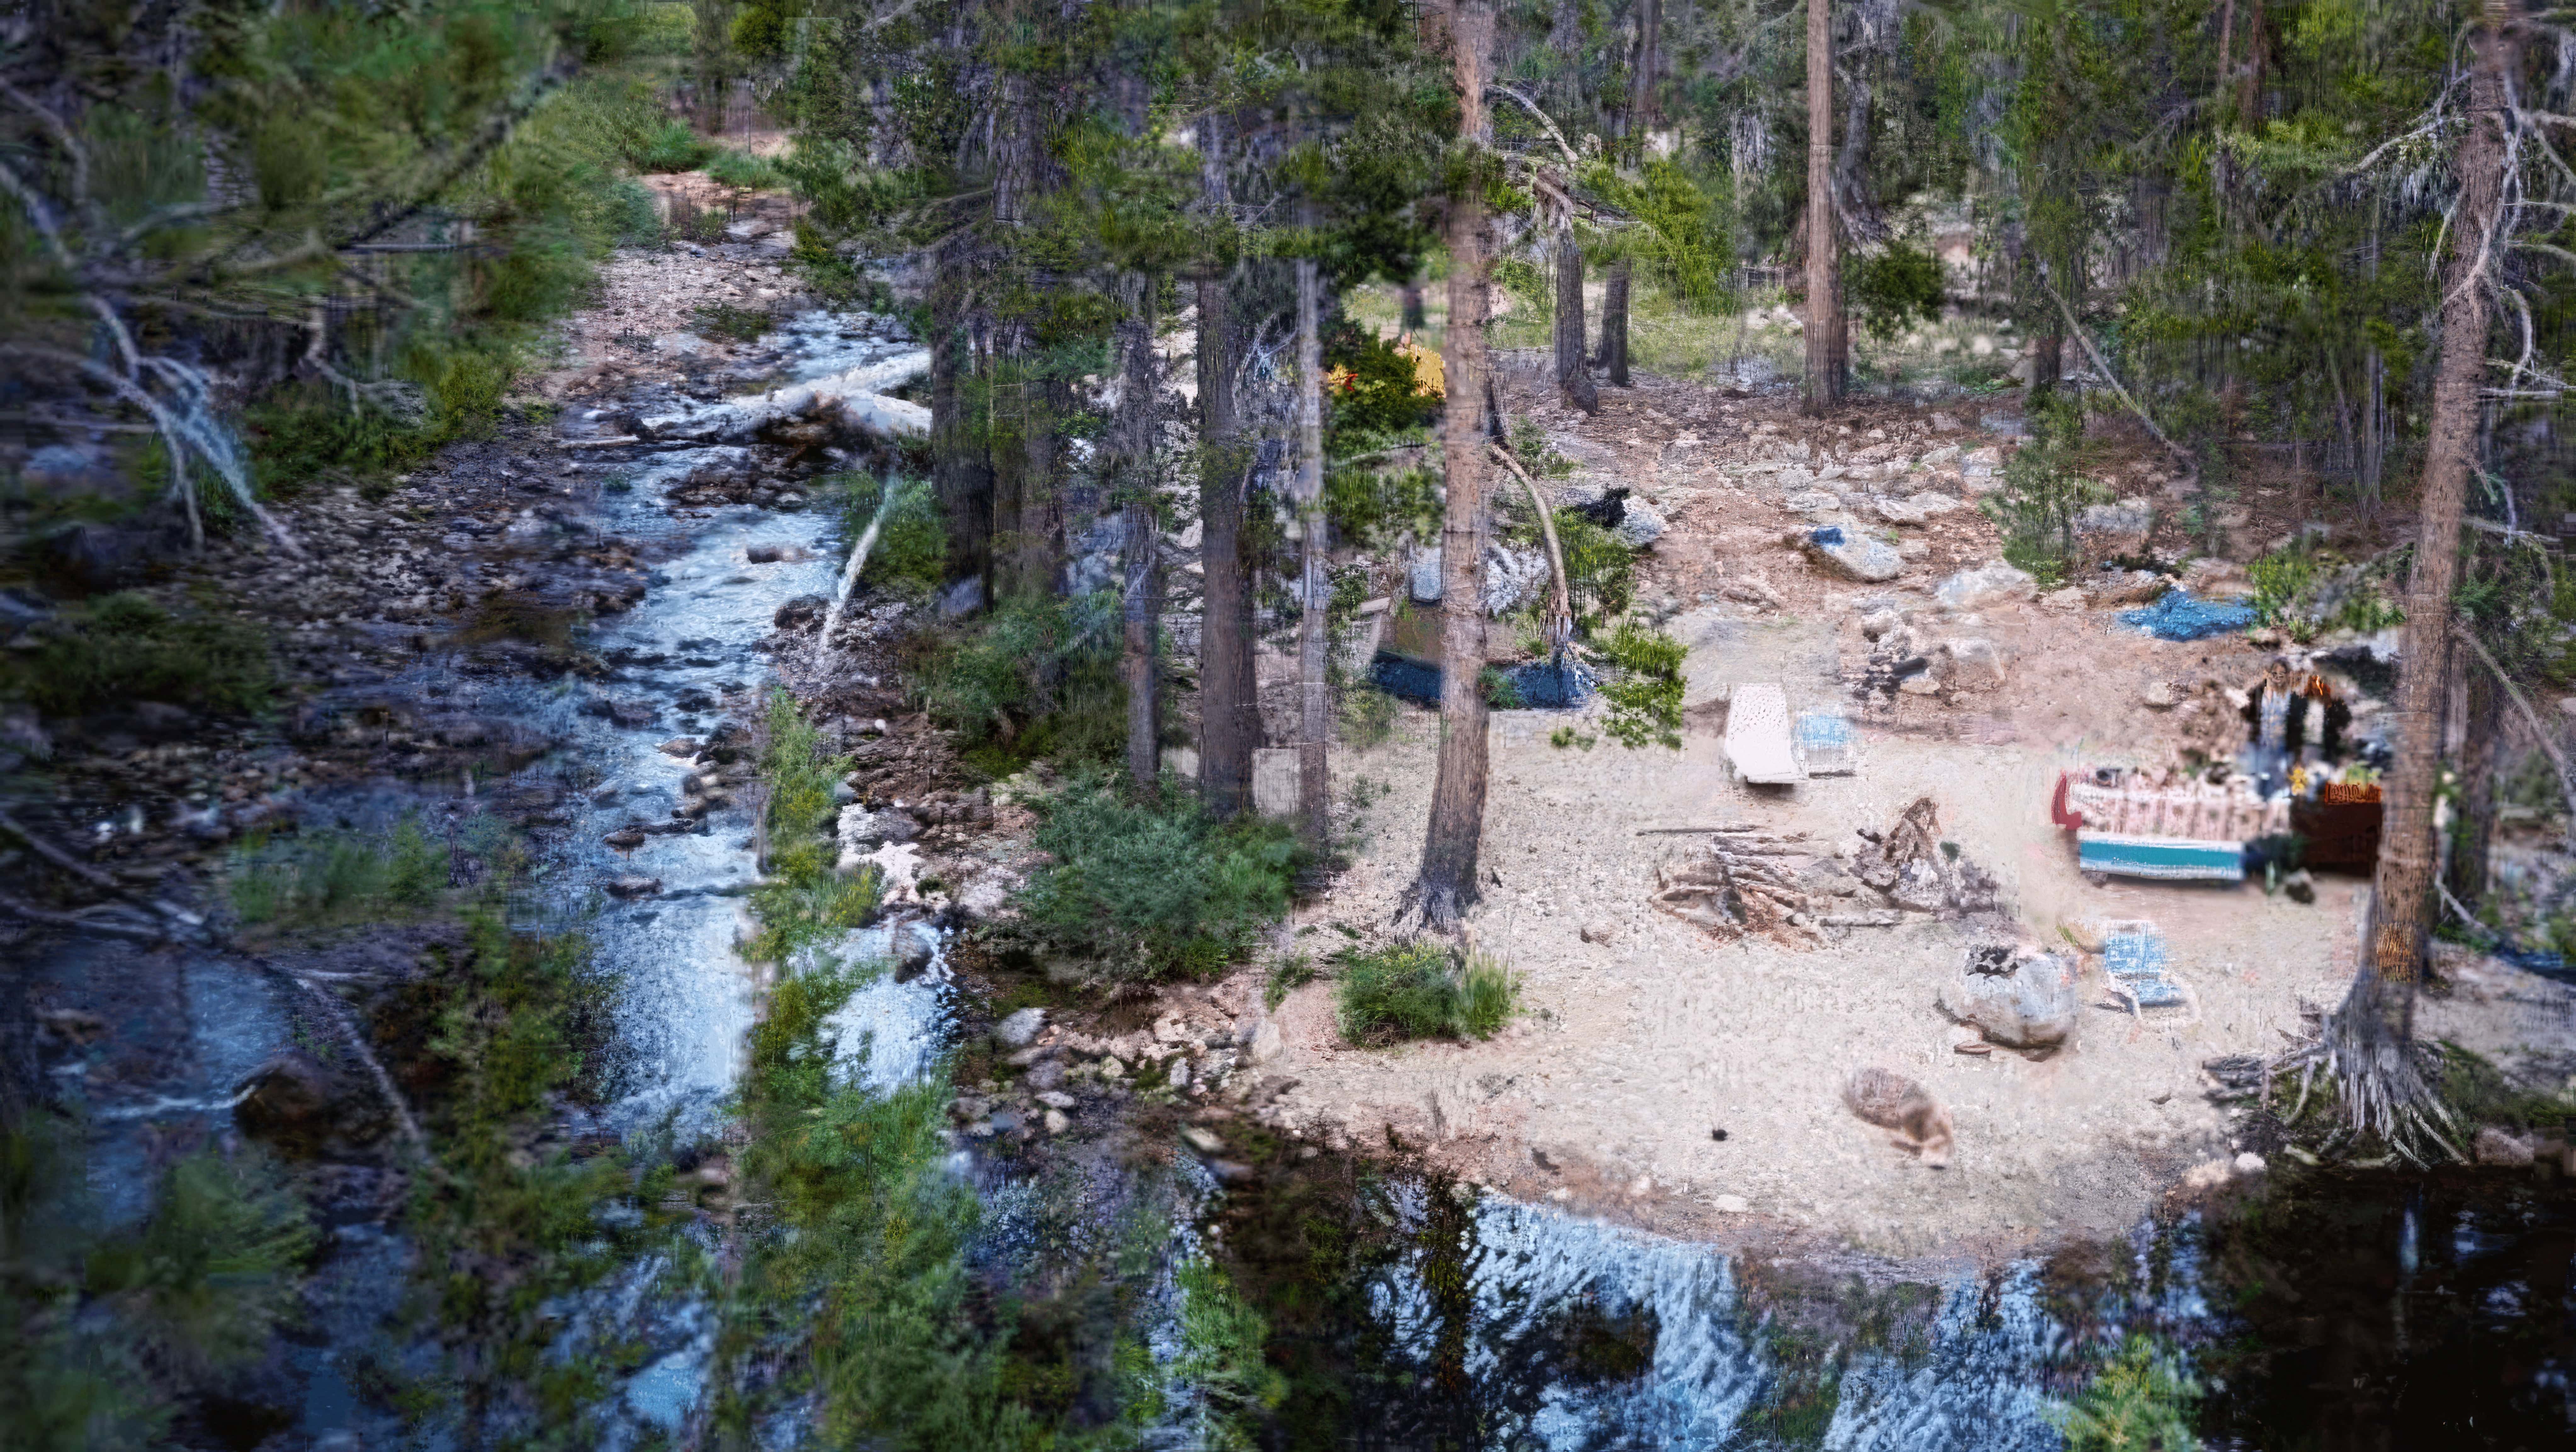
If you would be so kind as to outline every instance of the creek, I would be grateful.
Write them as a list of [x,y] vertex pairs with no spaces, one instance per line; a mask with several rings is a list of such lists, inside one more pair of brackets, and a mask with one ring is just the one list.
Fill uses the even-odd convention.
[[[1173,1267],[1203,1256],[1263,1315],[1288,1395],[1258,1423],[1258,1445],[1283,1448],[1627,1448],[2042,1449],[2062,1445],[2057,1410],[2123,1335],[2141,1330],[2187,1352],[2207,1391],[2199,1419],[2210,1447],[2544,1447],[2576,1444],[2575,1201],[2566,1178],[2504,1171],[2282,1176],[2246,1204],[2144,1224],[2127,1240],[1983,1269],[1739,1258],[1501,1197],[1409,1168],[1276,1141],[1250,1145],[1251,1173],[1222,1185],[1184,1151],[1158,1172],[1091,1162],[1083,1176],[1029,1174],[999,1145],[961,1140],[951,1163],[987,1204],[973,1270],[991,1279],[1036,1276],[1119,1205],[1151,1201],[1167,1226],[1164,1242],[1124,1268],[1139,1339],[1167,1362],[1184,1352]],[[663,492],[692,469],[743,462],[743,449],[714,446],[655,453],[600,498],[592,527],[648,542],[662,559],[646,598],[583,641],[611,675],[589,683],[464,682],[434,657],[393,687],[474,701],[565,743],[526,772],[564,789],[565,816],[522,907],[538,923],[578,929],[616,985],[617,1073],[597,1133],[720,1135],[765,971],[736,955],[761,857],[751,812],[737,805],[618,853],[600,839],[632,821],[671,823],[692,766],[660,746],[755,708],[770,669],[757,649],[783,602],[833,593],[846,545],[836,510],[777,512],[746,504],[673,512]],[[297,1035],[292,985],[208,952],[184,954],[140,1043],[157,1070],[89,1090],[93,1177],[112,1215],[135,1216],[153,1136],[185,1121],[220,1133],[240,1076]],[[336,1226],[291,1359],[305,1382],[300,1432],[313,1445],[394,1445],[395,1424],[333,1369],[338,1351],[378,1334],[402,1286],[400,1237],[358,1220]],[[703,1305],[651,1291],[656,1268],[640,1264],[566,1308],[567,1322],[648,1343],[601,1432],[607,1446],[681,1431],[704,1400],[712,1334]],[[885,1088],[933,1074],[976,1013],[949,972],[938,933],[909,923],[853,934],[844,956],[886,958],[892,931],[917,935],[930,965],[902,981],[880,975],[842,1006],[837,1021],[850,1070]],[[866,319],[807,320],[791,380],[846,368]],[[382,793],[315,804],[364,824],[406,808]],[[75,941],[38,970],[55,982],[78,982],[99,945]],[[1206,1446],[1204,1429],[1176,1413],[1147,1433],[1149,1446]],[[651,878],[658,887],[611,896],[604,883]]]

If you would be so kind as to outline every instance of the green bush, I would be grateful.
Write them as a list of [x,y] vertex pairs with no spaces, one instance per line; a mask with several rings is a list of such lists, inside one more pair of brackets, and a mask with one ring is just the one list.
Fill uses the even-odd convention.
[[652,127],[634,140],[625,158],[640,173],[671,173],[693,171],[704,167],[718,151],[713,144],[698,136],[685,121],[673,118]]
[[1337,1015],[1340,1032],[1350,1044],[1376,1046],[1434,1037],[1487,1038],[1500,1029],[1515,1013],[1520,985],[1517,976],[1491,957],[1471,953],[1462,967],[1448,948],[1425,939],[1365,952],[1350,949],[1338,955]]
[[1632,750],[1654,742],[1678,750],[1684,691],[1682,670],[1687,648],[1667,633],[1645,631],[1623,623],[1608,640],[1595,646],[1599,658],[1619,673],[1600,687],[1609,709],[1603,722],[1606,732]]
[[2200,1445],[2192,1428],[2192,1409],[2201,1391],[2173,1354],[2161,1348],[2151,1336],[2132,1333],[2112,1358],[2100,1367],[2075,1400],[2056,1414],[2069,1452],[2194,1452]]
[[1121,645],[1119,603],[1112,591],[1065,600],[1030,595],[1006,601],[988,616],[949,636],[926,634],[908,648],[915,695],[935,723],[953,736],[967,765],[993,776],[1006,776],[1031,760],[1046,758],[1069,764],[1117,761],[1125,742],[1124,691],[1116,673]]
[[1363,685],[1344,691],[1340,703],[1340,716],[1343,740],[1351,747],[1365,750],[1383,743],[1391,736],[1397,715],[1397,703],[1395,698],[1377,687]]
[[1040,803],[1035,844],[1053,859],[1033,875],[1018,897],[1027,931],[1057,949],[1087,958],[1102,979],[1133,980],[1210,976],[1248,957],[1259,930],[1284,915],[1302,855],[1288,827],[1249,816],[1219,825],[1187,797],[1141,802],[1124,799],[1106,775],[1084,775]]
[[2075,524],[2083,508],[2104,498],[2104,490],[2079,474],[2083,420],[2080,405],[2056,393],[2029,411],[2030,440],[2015,451],[2005,464],[2003,489],[1986,499],[1983,508],[2004,528],[2006,561],[2039,577],[2045,589],[2063,583],[2076,558]]
[[256,626],[218,614],[173,614],[143,595],[120,591],[62,611],[44,630],[36,649],[0,663],[0,696],[18,696],[49,715],[77,715],[147,700],[224,713],[248,713],[267,706],[275,683],[267,636]]
[[[906,480],[882,480],[873,476],[853,474],[824,482],[827,489],[837,482],[842,494],[845,533],[853,543],[885,511],[861,577],[863,583],[888,587],[918,598],[936,590],[945,580],[948,544],[945,521],[934,494],[925,482]],[[886,493],[889,487],[893,490],[890,504]]]
[[1421,389],[1413,360],[1392,343],[1345,320],[1328,331],[1322,341],[1323,358],[1333,376],[1327,383],[1328,426],[1333,433],[1384,436],[1422,428],[1435,416],[1439,400]]
[[785,178],[774,164],[765,158],[730,150],[720,150],[704,167],[710,178],[724,185],[748,189],[774,189],[786,185]]
[[1944,301],[1944,277],[1941,263],[1934,255],[1901,241],[1891,241],[1881,252],[1851,257],[1846,274],[1851,308],[1870,335],[1884,342],[1895,337],[1912,321],[1938,322]]
[[1556,511],[1557,535],[1567,574],[1569,597],[1579,623],[1587,628],[1624,613],[1632,602],[1635,554],[1621,539],[1573,508]]
[[245,925],[309,925],[380,920],[391,915],[415,913],[434,905],[450,884],[448,850],[425,835],[415,821],[407,818],[386,834],[325,830],[289,838],[256,839],[232,851],[225,886],[235,913]]

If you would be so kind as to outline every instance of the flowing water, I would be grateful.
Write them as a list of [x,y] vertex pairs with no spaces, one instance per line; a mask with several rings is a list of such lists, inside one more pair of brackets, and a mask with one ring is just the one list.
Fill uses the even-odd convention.
[[[1152,1198],[1177,1219],[1143,1277],[1140,1339],[1166,1361],[1182,1352],[1171,1266],[1204,1253],[1269,1321],[1269,1360],[1290,1382],[1260,1441],[1273,1447],[2039,1449],[2062,1444],[2054,1410],[2123,1332],[2145,1329],[2190,1352],[2209,1389],[2202,1420],[2214,1447],[2576,1446],[2576,1306],[2569,1272],[2576,1231],[2567,1181],[2471,1174],[2317,1178],[2241,1214],[2142,1227],[2131,1243],[1972,1273],[1751,1262],[1392,1169],[1282,1146],[1251,1180],[1222,1188],[1184,1154],[1157,1184],[1038,1185],[964,1144],[953,1162],[989,1205],[978,1272],[1004,1278],[1105,1229],[1117,1202]],[[727,507],[675,519],[661,499],[670,480],[742,453],[715,446],[657,454],[602,500],[595,527],[663,546],[650,593],[584,642],[612,671],[604,682],[483,686],[477,710],[521,721],[568,743],[533,772],[574,788],[568,833],[536,879],[536,915],[579,927],[617,983],[622,1062],[604,1125],[623,1133],[717,1131],[754,1014],[758,977],[734,952],[759,862],[750,814],[738,808],[618,854],[599,839],[629,821],[669,821],[689,767],[659,748],[671,735],[704,735],[764,684],[758,644],[785,600],[834,592],[843,549],[836,514]],[[141,1214],[152,1125],[193,1118],[219,1130],[242,1074],[294,1038],[291,983],[210,954],[182,955],[158,1000],[130,1006],[138,1072],[87,1083],[96,1189],[118,1219]],[[620,1391],[609,1444],[682,1427],[701,1398],[714,1329],[703,1305],[654,1292],[661,1266],[643,1263],[566,1308],[566,1342],[640,1334],[653,1352]],[[848,1001],[837,1022],[857,1072],[886,1087],[927,1073],[952,1046],[955,1003],[938,933],[911,922],[853,934],[845,957],[894,958],[892,933],[916,935],[931,965],[905,981],[880,976]],[[313,1300],[321,1344],[303,1348],[305,1435],[387,1431],[332,1369],[332,1347],[365,1340],[400,1286],[401,1245],[373,1225],[342,1226]],[[880,333],[869,320],[817,315],[792,325],[804,377],[842,367]],[[435,660],[397,688],[474,693]],[[1180,1448],[1206,1440],[1178,1410],[1147,1441]],[[94,946],[71,945],[40,971],[76,983]],[[630,875],[659,879],[659,891],[621,900],[602,885]],[[752,545],[780,546],[776,563],[749,564]]]

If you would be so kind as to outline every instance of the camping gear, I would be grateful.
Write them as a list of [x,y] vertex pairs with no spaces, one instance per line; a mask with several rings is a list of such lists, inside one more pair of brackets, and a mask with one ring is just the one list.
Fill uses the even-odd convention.
[[2287,799],[2258,797],[2241,778],[2222,785],[2196,781],[2154,786],[2125,771],[2108,767],[2089,774],[2061,773],[2051,811],[2053,823],[2076,832],[2080,868],[2087,873],[2166,880],[2242,881],[2245,875],[2246,843],[2292,830]]
[[1839,711],[1821,710],[1800,713],[1797,720],[1796,745],[1807,774],[1813,776],[1853,774],[1857,768],[1857,738],[1851,723]]
[[2175,587],[2150,606],[2121,612],[2120,621],[2170,642],[2189,642],[2246,629],[2257,623],[2256,611],[2242,604],[2197,601],[2185,591]]
[[2190,1009],[2196,1006],[2188,986],[2174,976],[2168,964],[2165,941],[2152,920],[2114,920],[2104,925],[2101,961],[2112,991],[2139,1017],[2144,1009],[2176,1007]]
[[1795,750],[1785,690],[1777,684],[1741,684],[1734,687],[1730,696],[1725,745],[1726,757],[1739,780],[1756,785],[1788,785],[1806,779]]

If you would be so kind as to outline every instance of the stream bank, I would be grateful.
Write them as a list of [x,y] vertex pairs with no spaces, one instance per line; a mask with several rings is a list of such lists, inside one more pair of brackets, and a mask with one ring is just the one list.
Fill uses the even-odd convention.
[[[324,1236],[265,1359],[190,1411],[191,1446],[398,1446],[427,1429],[473,1445],[552,1433],[611,1447],[699,1441],[750,1427],[771,1446],[875,1424],[895,1441],[932,1436],[910,1408],[875,1399],[800,1298],[815,1285],[868,1282],[866,1259],[779,1263],[757,1249],[794,1209],[752,1199],[766,1140],[742,1119],[746,1073],[768,1050],[825,1070],[780,1116],[883,1137],[885,1175],[821,1181],[800,1231],[875,1193],[926,1212],[868,1292],[948,1318],[927,1341],[970,1368],[939,1391],[985,1431],[1049,1429],[1091,1445],[1449,1448],[1630,1446],[2057,1447],[2056,1408],[2130,1331],[2191,1352],[2211,1386],[2201,1421],[2219,1446],[2350,1445],[2381,1424],[2440,1441],[2566,1428],[2568,1183],[2538,1171],[2276,1179],[2261,1195],[1986,1267],[1878,1259],[1829,1248],[1737,1255],[1496,1193],[1366,1142],[1333,1149],[1261,1122],[1258,1073],[1195,1105],[1107,1078],[1041,1089],[987,1034],[1000,1009],[1067,995],[998,968],[942,926],[905,913],[816,943],[844,962],[892,960],[802,1023],[760,1010],[781,969],[743,957],[774,836],[764,820],[772,679],[801,688],[820,755],[852,754],[850,794],[912,815],[954,901],[1013,872],[1026,817],[976,790],[905,702],[884,640],[921,607],[863,596],[836,679],[807,675],[798,624],[831,589],[846,530],[783,447],[554,449],[607,433],[644,399],[576,398],[558,427],[460,451],[385,500],[332,495],[297,516],[336,550],[275,602],[304,691],[279,725],[209,743],[191,722],[81,728],[41,828],[202,908],[275,843],[398,840],[405,821],[481,920],[423,911],[195,948],[84,935],[28,940],[49,1080],[87,1109],[91,1180],[110,1219],[148,1216],[156,1171],[192,1148],[244,1137],[240,1086],[294,1053],[321,1061],[333,1114],[292,1173]],[[563,1036],[537,1050],[581,1060],[444,1183],[494,1193],[438,1220],[415,1209],[439,1176],[405,1157],[314,992],[348,1004],[446,1155],[462,1138],[420,993],[479,961],[500,981],[559,981]],[[367,613],[371,575],[463,580],[411,616]],[[452,1272],[498,1292],[453,1318],[421,1294]],[[2384,1416],[2349,1417],[2314,1384],[2364,1377]],[[897,341],[878,319],[824,317],[800,336]],[[1065,1028],[1101,1041],[1151,1031],[1131,1006]],[[576,1212],[525,1241],[499,1217],[547,1202]],[[1211,1034],[1247,1008],[1199,998]],[[167,771],[202,799],[153,797]],[[2462,1366],[2504,1368],[2462,1393]]]

